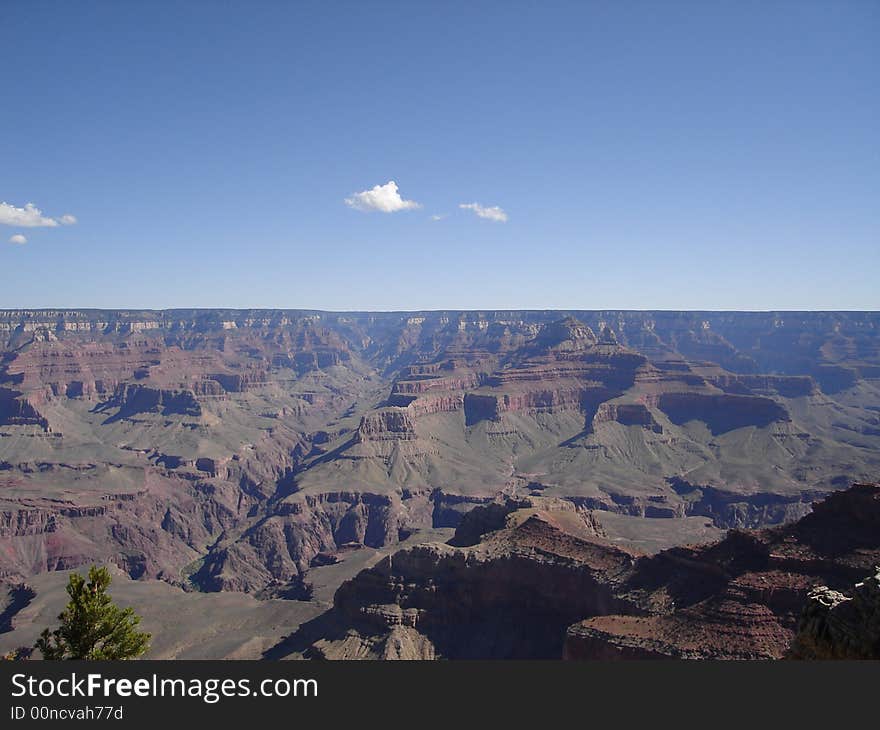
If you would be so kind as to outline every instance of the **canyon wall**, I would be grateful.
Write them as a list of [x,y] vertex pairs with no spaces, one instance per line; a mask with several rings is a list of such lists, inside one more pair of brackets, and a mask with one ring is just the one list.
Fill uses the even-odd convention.
[[306,579],[316,560],[331,560],[352,544],[386,548],[418,530],[456,527],[470,510],[500,498],[558,498],[582,510],[603,510],[633,519],[615,539],[635,545],[654,520],[682,521],[703,516],[714,529],[759,527],[802,518],[816,498],[876,473],[880,462],[880,317],[875,313],[546,312],[542,311],[345,313],[293,310],[169,310],[163,311],[3,310],[0,321],[0,576],[17,581],[38,573],[109,559],[133,577],[157,577],[190,590],[258,591]]

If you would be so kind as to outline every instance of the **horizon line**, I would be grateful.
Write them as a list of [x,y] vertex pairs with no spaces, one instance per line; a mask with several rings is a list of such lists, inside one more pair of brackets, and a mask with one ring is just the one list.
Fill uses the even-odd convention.
[[609,312],[636,313],[661,312],[665,313],[764,314],[791,313],[845,313],[880,314],[880,309],[831,308],[809,308],[805,309],[783,308],[762,309],[694,308],[637,308],[615,307],[594,308],[572,307],[486,307],[477,308],[371,309],[331,309],[300,307],[270,307],[264,306],[252,307],[230,306],[181,306],[154,308],[149,307],[38,306],[0,307],[0,313],[36,311],[57,313],[76,312],[159,313],[180,311],[203,312],[220,311],[243,312],[294,312],[334,314],[440,314],[453,312],[462,313],[515,312],[537,313],[560,312],[585,312],[598,313]]

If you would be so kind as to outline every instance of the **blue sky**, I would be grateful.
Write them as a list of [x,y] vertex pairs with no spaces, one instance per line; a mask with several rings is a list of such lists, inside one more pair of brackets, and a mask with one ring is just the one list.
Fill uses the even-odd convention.
[[[0,260],[0,307],[273,307],[343,309],[631,308],[636,309],[877,309],[880,304],[880,3],[874,2],[478,2],[28,2],[7,0],[0,10],[0,65],[4,69],[0,121],[0,203]],[[393,180],[397,188],[356,196]]]

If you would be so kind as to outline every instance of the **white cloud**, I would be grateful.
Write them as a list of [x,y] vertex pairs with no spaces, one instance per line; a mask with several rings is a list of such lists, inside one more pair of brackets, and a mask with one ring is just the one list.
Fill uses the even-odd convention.
[[70,225],[76,223],[76,218],[68,214],[63,215],[59,220],[43,215],[42,211],[32,203],[28,203],[22,208],[0,201],[0,224],[21,227],[56,227],[60,225]]
[[443,219],[447,217],[447,215],[445,214],[434,214],[432,215],[431,216],[431,220],[434,221],[438,221]]
[[42,211],[34,206],[32,203],[27,203],[23,208],[19,208],[7,203],[3,202],[0,205],[0,223],[13,226],[24,227],[54,227],[59,225],[58,220],[43,216]]
[[461,209],[472,210],[478,217],[491,220],[497,222],[506,222],[508,219],[507,213],[501,208],[497,206],[486,207],[476,203],[467,203],[458,205]]
[[27,243],[27,239],[24,235],[20,234],[14,234],[8,239],[10,243],[15,244],[22,245]]
[[378,211],[387,213],[420,208],[420,204],[414,201],[401,199],[396,182],[392,180],[384,185],[376,185],[372,189],[354,193],[351,197],[344,199],[347,205],[361,211]]

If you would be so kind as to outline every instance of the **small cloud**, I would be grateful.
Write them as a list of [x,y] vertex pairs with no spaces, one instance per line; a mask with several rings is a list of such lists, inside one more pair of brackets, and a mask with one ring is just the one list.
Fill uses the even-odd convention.
[[355,193],[350,197],[345,199],[345,203],[351,207],[365,212],[376,211],[391,213],[403,210],[416,209],[422,207],[418,202],[401,199],[396,182],[392,180],[384,185],[376,185],[372,189]]
[[10,243],[20,245],[27,244],[27,239],[24,235],[20,234],[14,234],[8,239]]
[[447,217],[447,215],[445,214],[434,214],[430,217],[432,221],[438,221],[443,219]]
[[501,208],[497,206],[486,207],[476,203],[459,204],[459,208],[473,211],[478,217],[498,222],[506,222],[508,219],[506,212]]
[[0,224],[21,227],[56,227],[60,225],[71,225],[76,223],[76,218],[69,214],[63,215],[59,220],[43,215],[42,211],[32,203],[28,203],[22,208],[0,201]]

